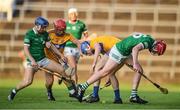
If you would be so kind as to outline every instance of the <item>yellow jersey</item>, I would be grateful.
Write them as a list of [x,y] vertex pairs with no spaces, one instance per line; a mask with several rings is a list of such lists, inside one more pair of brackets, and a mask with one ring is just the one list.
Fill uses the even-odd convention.
[[90,45],[91,49],[93,49],[94,51],[95,47],[94,49],[95,44],[99,43],[101,47],[101,53],[103,54],[109,52],[112,47],[118,42],[121,41],[121,40],[114,36],[99,36],[95,38],[94,38],[90,41]]
[[[71,34],[67,33],[65,33],[65,34],[61,36],[57,36],[54,31],[50,31],[49,34],[50,41],[53,45],[54,44],[55,47],[62,53],[63,53],[64,49],[65,46],[67,41],[73,41],[73,39],[75,39]],[[58,61],[56,57],[52,52],[53,51],[51,51],[47,48],[45,48],[45,53],[47,58],[57,61]]]

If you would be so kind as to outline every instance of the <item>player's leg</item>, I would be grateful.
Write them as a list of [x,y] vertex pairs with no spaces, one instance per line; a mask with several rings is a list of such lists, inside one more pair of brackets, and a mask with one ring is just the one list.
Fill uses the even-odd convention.
[[12,101],[17,93],[17,92],[26,87],[32,84],[34,76],[34,73],[37,71],[34,69],[29,65],[26,69],[25,67],[25,73],[22,81],[13,89],[11,91],[8,97],[8,100],[11,101]]
[[114,92],[114,102],[112,103],[118,104],[122,104],[122,100],[120,94],[119,87],[119,83],[115,75],[116,74],[113,74],[109,76],[111,82]]
[[118,104],[122,104],[123,103],[121,97],[119,87],[119,83],[117,77],[116,78],[115,73],[125,64],[123,62],[115,68],[109,76],[111,83],[112,86],[114,91],[114,102],[112,103]]
[[[58,73],[65,77],[67,77],[67,76],[64,70],[63,66],[56,62],[52,60],[46,58],[46,61],[43,61],[47,63],[45,65],[43,64],[42,66],[47,69],[51,71],[57,72]],[[75,94],[76,90],[75,85],[74,87],[74,82],[71,82],[71,83],[67,81],[63,80],[63,81],[68,89],[69,93]]]
[[78,80],[77,74],[77,70],[76,57],[72,55],[67,55],[66,58],[67,56],[69,66],[75,70],[72,72],[75,72],[71,74],[71,77],[75,82],[76,85]]
[[[99,91],[100,85],[99,87],[100,83],[100,80],[98,80],[92,85],[94,85],[93,89],[93,93],[91,97],[89,98],[88,98],[87,102],[89,103],[98,102],[100,100],[99,95]],[[99,59],[95,67],[94,71],[98,71],[98,70],[102,69],[107,61],[108,57],[107,55],[103,55],[100,60]],[[91,75],[95,73],[93,71]]]
[[[141,75],[139,73],[135,73],[133,80],[132,89],[130,98],[130,102],[142,104],[145,104],[149,102],[139,97],[137,92],[138,90],[139,84],[141,79]],[[131,55],[126,61],[126,63],[133,65],[133,60]]]
[[81,102],[85,91],[88,87],[90,85],[96,81],[104,77],[109,74],[111,74],[111,72],[119,66],[122,67],[124,64],[124,62],[127,57],[120,54],[120,53],[116,47],[117,46],[113,46],[113,47],[110,52],[109,55],[108,60],[103,68],[104,69],[102,69],[99,71],[95,71],[95,73],[87,80],[88,81],[84,83],[79,85],[78,88],[78,100]]
[[71,77],[75,82],[76,85],[78,81],[77,69],[77,65],[80,55],[79,50],[77,48],[65,47],[64,52],[65,56],[67,57],[69,66],[74,69],[73,74],[72,72]]
[[59,73],[60,74],[65,77],[66,77],[66,76],[63,66],[56,62],[47,58],[44,58],[43,61],[41,60],[43,62],[39,63],[39,67],[40,66],[48,70]]
[[53,86],[54,79],[53,75],[46,72],[45,74],[45,78],[46,80],[45,84],[47,91],[48,100],[53,101],[55,101],[55,99],[53,95],[52,88],[52,84]]
[[118,66],[118,65],[119,64],[114,61],[110,59],[109,58],[107,62],[104,67],[104,68],[99,71],[95,71],[95,72],[85,83],[81,84],[78,85],[78,99],[81,103],[82,99],[83,96],[85,91],[89,86],[90,85],[97,81],[98,80],[99,80],[104,77],[111,73],[111,72],[114,68]]

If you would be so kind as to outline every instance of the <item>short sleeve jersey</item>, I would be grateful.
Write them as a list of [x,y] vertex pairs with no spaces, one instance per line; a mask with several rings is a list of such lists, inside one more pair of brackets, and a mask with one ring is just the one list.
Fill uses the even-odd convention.
[[116,43],[116,46],[118,50],[122,55],[127,56],[131,54],[132,52],[133,47],[134,47],[139,44],[142,43],[144,47],[144,49],[148,49],[152,48],[152,46],[155,40],[149,35],[141,34],[135,34],[133,35],[132,35],[124,39],[120,42]]
[[[45,58],[44,47],[45,49],[45,42],[48,41],[48,33],[46,32],[40,34],[36,34],[33,30],[34,29],[29,29],[31,30],[28,30],[24,38],[24,45],[28,45],[29,47],[29,49],[30,53],[35,60],[36,62],[41,60],[41,59]],[[29,61],[30,61],[28,58],[26,59]]]
[[[65,33],[65,34],[61,36],[58,36],[54,33],[56,32],[49,32],[49,38],[52,43],[53,44],[54,44],[57,49],[62,53],[63,53],[64,49],[65,46],[67,41],[73,41],[73,39],[75,39],[71,34],[67,33]],[[58,60],[56,58],[51,51],[48,50],[50,49],[45,48],[45,52],[46,56],[50,59],[52,59],[56,61]]]
[[93,50],[95,45],[95,44],[99,43],[101,47],[101,52],[102,54],[105,53],[109,52],[112,47],[118,42],[121,40],[114,36],[100,36],[98,37],[97,37],[91,40],[90,42],[90,46]]
[[[68,21],[66,21],[66,32],[72,34],[73,36],[74,37],[79,40],[80,38],[81,40],[82,33],[86,31],[87,31],[86,25],[81,21],[79,20],[77,20],[75,24],[72,24]],[[69,42],[66,43],[67,48],[68,47],[72,47],[76,48],[77,46],[77,45],[69,41]]]

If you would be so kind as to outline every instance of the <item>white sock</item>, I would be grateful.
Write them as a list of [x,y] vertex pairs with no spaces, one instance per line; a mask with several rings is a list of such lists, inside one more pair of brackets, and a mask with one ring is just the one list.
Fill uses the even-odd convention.
[[69,90],[70,95],[71,94],[74,94],[75,92],[75,90],[73,89],[71,90]]
[[12,92],[16,94],[17,93],[15,89],[13,89]]

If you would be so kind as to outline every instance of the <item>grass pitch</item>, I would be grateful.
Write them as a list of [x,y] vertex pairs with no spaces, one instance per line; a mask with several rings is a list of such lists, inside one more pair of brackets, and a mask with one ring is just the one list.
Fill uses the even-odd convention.
[[[169,89],[169,94],[167,95],[160,93],[160,91],[150,84],[148,83],[144,83],[140,85],[139,92],[138,92],[141,97],[144,98],[149,101],[149,103],[145,105],[135,104],[130,103],[129,101],[129,97],[131,88],[131,84],[120,84],[122,100],[123,100],[123,104],[113,104],[112,101],[113,103],[114,94],[111,87],[106,88],[100,92],[100,97],[101,101],[97,103],[93,103],[89,104],[84,102],[83,103],[79,103],[76,99],[70,98],[68,97],[67,90],[64,86],[65,85],[57,85],[55,81],[55,83],[53,87],[54,97],[55,95],[56,100],[55,102],[49,101],[47,100],[46,91],[44,84],[44,81],[39,81],[35,79],[33,84],[30,87],[26,88],[18,93],[15,98],[14,101],[10,102],[6,99],[10,91],[13,87],[19,83],[19,80],[10,80],[0,79],[0,109],[180,109],[180,89],[178,85],[162,85],[165,86]],[[86,94],[91,93],[92,89],[92,85],[86,92]]]

